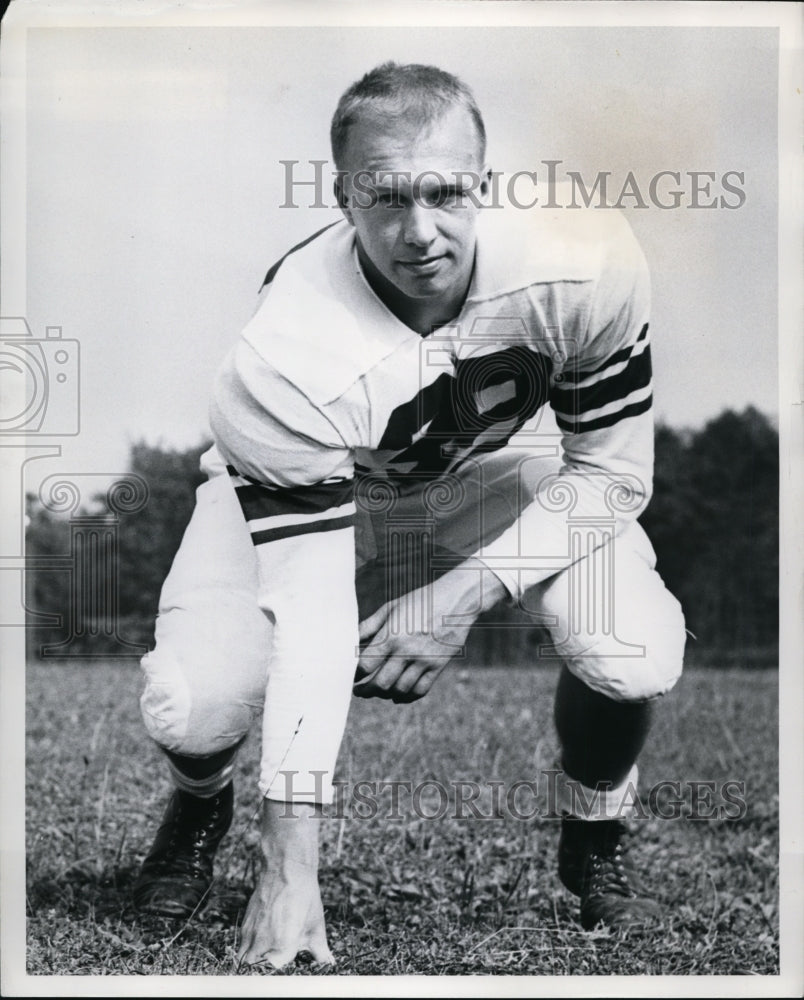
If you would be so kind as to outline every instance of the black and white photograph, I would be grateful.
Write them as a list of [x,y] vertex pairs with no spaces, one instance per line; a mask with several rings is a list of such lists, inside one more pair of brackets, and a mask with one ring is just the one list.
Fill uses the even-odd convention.
[[802,669],[802,317],[801,5],[773,3],[285,2],[11,2],[0,27],[0,362],[2,749],[0,886],[2,993],[16,996],[469,995],[800,996],[804,985]]

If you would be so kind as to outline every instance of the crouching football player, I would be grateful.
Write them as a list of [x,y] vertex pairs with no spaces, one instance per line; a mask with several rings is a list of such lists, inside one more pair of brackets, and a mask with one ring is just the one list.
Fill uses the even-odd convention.
[[[636,520],[651,496],[653,447],[648,278],[644,258],[627,224],[616,212],[481,210],[490,188],[483,121],[470,90],[456,78],[433,67],[382,65],[342,95],[330,132],[343,219],[293,249],[268,272],[256,313],[219,371],[210,411],[216,447],[207,458],[209,477],[162,593],[156,648],[144,660],[143,715],[149,732],[166,753],[176,789],[134,889],[135,901],[146,911],[185,916],[201,904],[210,887],[216,850],[231,821],[233,759],[255,715],[261,715],[262,873],[248,907],[239,957],[282,965],[306,948],[320,961],[330,961],[318,884],[318,812],[331,799],[333,771],[352,693],[409,702],[426,694],[477,616],[504,597],[538,611],[563,662],[554,708],[563,770],[558,876],[580,900],[582,926],[643,924],[661,911],[639,888],[624,858],[624,817],[637,780],[636,760],[649,731],[652,702],[672,688],[681,671],[685,631],[680,608],[658,577],[650,543]],[[557,436],[538,433],[544,414],[552,413]],[[413,629],[395,629],[395,620],[416,613]],[[603,611],[588,607],[602,595]]]

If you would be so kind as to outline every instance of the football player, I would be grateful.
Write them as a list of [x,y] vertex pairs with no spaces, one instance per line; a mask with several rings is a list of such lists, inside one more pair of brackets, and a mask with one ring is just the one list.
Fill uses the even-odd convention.
[[648,275],[643,255],[626,221],[615,211],[490,208],[485,128],[471,91],[454,76],[432,67],[388,64],[371,71],[343,95],[333,118],[331,136],[342,219],[293,249],[267,273],[256,313],[219,370],[210,411],[216,446],[205,458],[209,477],[162,593],[155,650],[144,658],[143,714],[149,733],[165,751],[177,789],[134,888],[135,901],[143,910],[180,917],[196,910],[210,888],[215,852],[232,819],[232,761],[255,715],[262,713],[262,871],[244,919],[240,959],[282,966],[305,948],[319,961],[330,961],[318,884],[318,814],[332,796],[332,775],[352,693],[402,702],[424,697],[479,615],[504,598],[536,610],[563,662],[554,708],[561,751],[559,878],[579,899],[583,927],[640,925],[661,915],[658,904],[642,892],[624,855],[625,819],[633,802],[639,753],[648,734],[652,703],[671,688],[681,672],[684,639],[682,611],[655,571],[655,554],[636,519],[650,499],[653,451]]

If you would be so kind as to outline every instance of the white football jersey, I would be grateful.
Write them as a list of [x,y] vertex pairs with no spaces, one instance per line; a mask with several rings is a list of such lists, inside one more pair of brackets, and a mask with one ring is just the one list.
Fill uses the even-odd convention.
[[[572,489],[573,517],[613,517],[616,532],[641,512],[650,497],[653,457],[651,370],[648,332],[649,282],[645,259],[625,219],[614,210],[485,210],[479,212],[476,263],[464,308],[452,322],[423,337],[405,325],[378,298],[363,276],[356,252],[354,229],[345,221],[334,224],[293,249],[268,272],[261,303],[218,373],[211,408],[211,423],[217,446],[232,475],[256,545],[351,528],[362,484],[386,483],[399,494],[418,491],[434,480],[446,483],[495,456],[510,454],[514,462],[560,450],[562,486]],[[535,502],[520,506],[510,527],[489,541],[480,530],[475,555],[499,576],[513,597],[566,566],[573,558],[567,547],[567,505],[557,501],[555,476],[534,491]],[[543,419],[550,408],[555,421]]]
[[345,721],[359,652],[358,619],[474,555],[505,584],[513,600],[598,549],[636,518],[649,499],[653,457],[647,273],[644,258],[625,220],[612,210],[485,210],[479,213],[475,269],[462,311],[452,322],[423,337],[403,324],[372,291],[359,266],[353,228],[343,220],[293,250],[269,271],[257,311],[220,369],[211,403],[211,424],[220,456],[209,457],[228,470],[255,547],[259,605],[273,625],[263,723],[262,793],[285,799],[281,775],[292,772],[300,792],[314,800],[330,794],[315,787],[315,776],[330,775]]

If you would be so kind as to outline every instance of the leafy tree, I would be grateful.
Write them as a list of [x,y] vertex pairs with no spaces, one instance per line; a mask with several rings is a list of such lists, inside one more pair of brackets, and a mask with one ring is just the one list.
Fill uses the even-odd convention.
[[642,520],[654,544],[663,579],[683,604],[689,629],[697,636],[700,651],[718,659],[727,650],[740,652],[744,661],[762,655],[772,659],[778,640],[778,490],[779,486],[778,433],[765,416],[751,406],[739,414],[729,409],[686,438],[667,428],[660,428],[656,440],[656,471],[654,497]]
[[[62,557],[70,551],[70,530],[68,520],[50,513],[33,493],[26,496],[27,525],[26,530],[26,557],[30,568],[26,574],[26,607],[28,614],[28,627],[29,652],[41,642],[57,641],[65,624],[70,604],[70,574],[66,567],[62,569],[53,568],[56,561],[51,557]],[[45,620],[55,615],[61,619],[60,623],[44,624]]]
[[199,471],[199,458],[209,445],[203,444],[185,451],[165,450],[140,442],[131,446],[130,471],[142,477],[149,491],[147,502],[139,512],[121,517],[119,554],[120,576],[120,610],[122,615],[136,617],[152,623],[157,610],[159,594],[194,507],[195,490],[206,477]]
[[[129,642],[150,643],[160,590],[193,509],[195,489],[205,477],[199,472],[199,459],[207,444],[184,451],[166,450],[140,442],[132,446],[129,471],[141,477],[148,488],[147,502],[138,512],[119,514],[116,569],[118,590],[117,603],[119,636]],[[29,610],[29,626],[36,626],[38,614],[59,615],[61,626],[29,627],[29,654],[36,655],[41,645],[58,643],[68,636],[75,575],[68,567],[53,569],[54,565],[68,561],[71,553],[70,518],[50,512],[32,494],[28,499],[28,524],[26,532],[26,552],[31,566],[26,576],[26,603]],[[88,633],[79,641],[71,643],[70,654],[102,655],[109,643],[105,637],[88,628],[94,612],[92,595],[88,593],[86,605],[74,608],[79,620],[72,623],[76,631]],[[99,508],[105,509],[104,497],[97,497]],[[75,515],[87,514],[86,510],[78,510]]]
[[[698,638],[690,644],[691,659],[723,664],[735,652],[742,663],[761,658],[771,664],[778,644],[778,434],[768,419],[751,406],[740,414],[728,409],[696,431],[679,431],[662,425],[657,429],[654,496],[642,520],[657,552],[658,567],[668,587],[682,601],[689,628]],[[140,512],[120,515],[118,561],[121,634],[130,641],[151,641],[160,590],[193,510],[195,489],[203,480],[198,461],[207,444],[186,450],[167,450],[141,442],[132,445],[129,469],[147,483],[149,498]],[[485,620],[502,623],[504,628],[476,630],[470,643],[468,661],[502,664],[531,661],[545,636],[517,611],[499,606]],[[28,556],[65,556],[71,543],[69,521],[44,509],[36,498],[29,497]],[[70,599],[70,573],[49,569],[28,573],[27,604],[32,611],[66,615]],[[58,641],[52,630],[34,629],[36,641]]]

